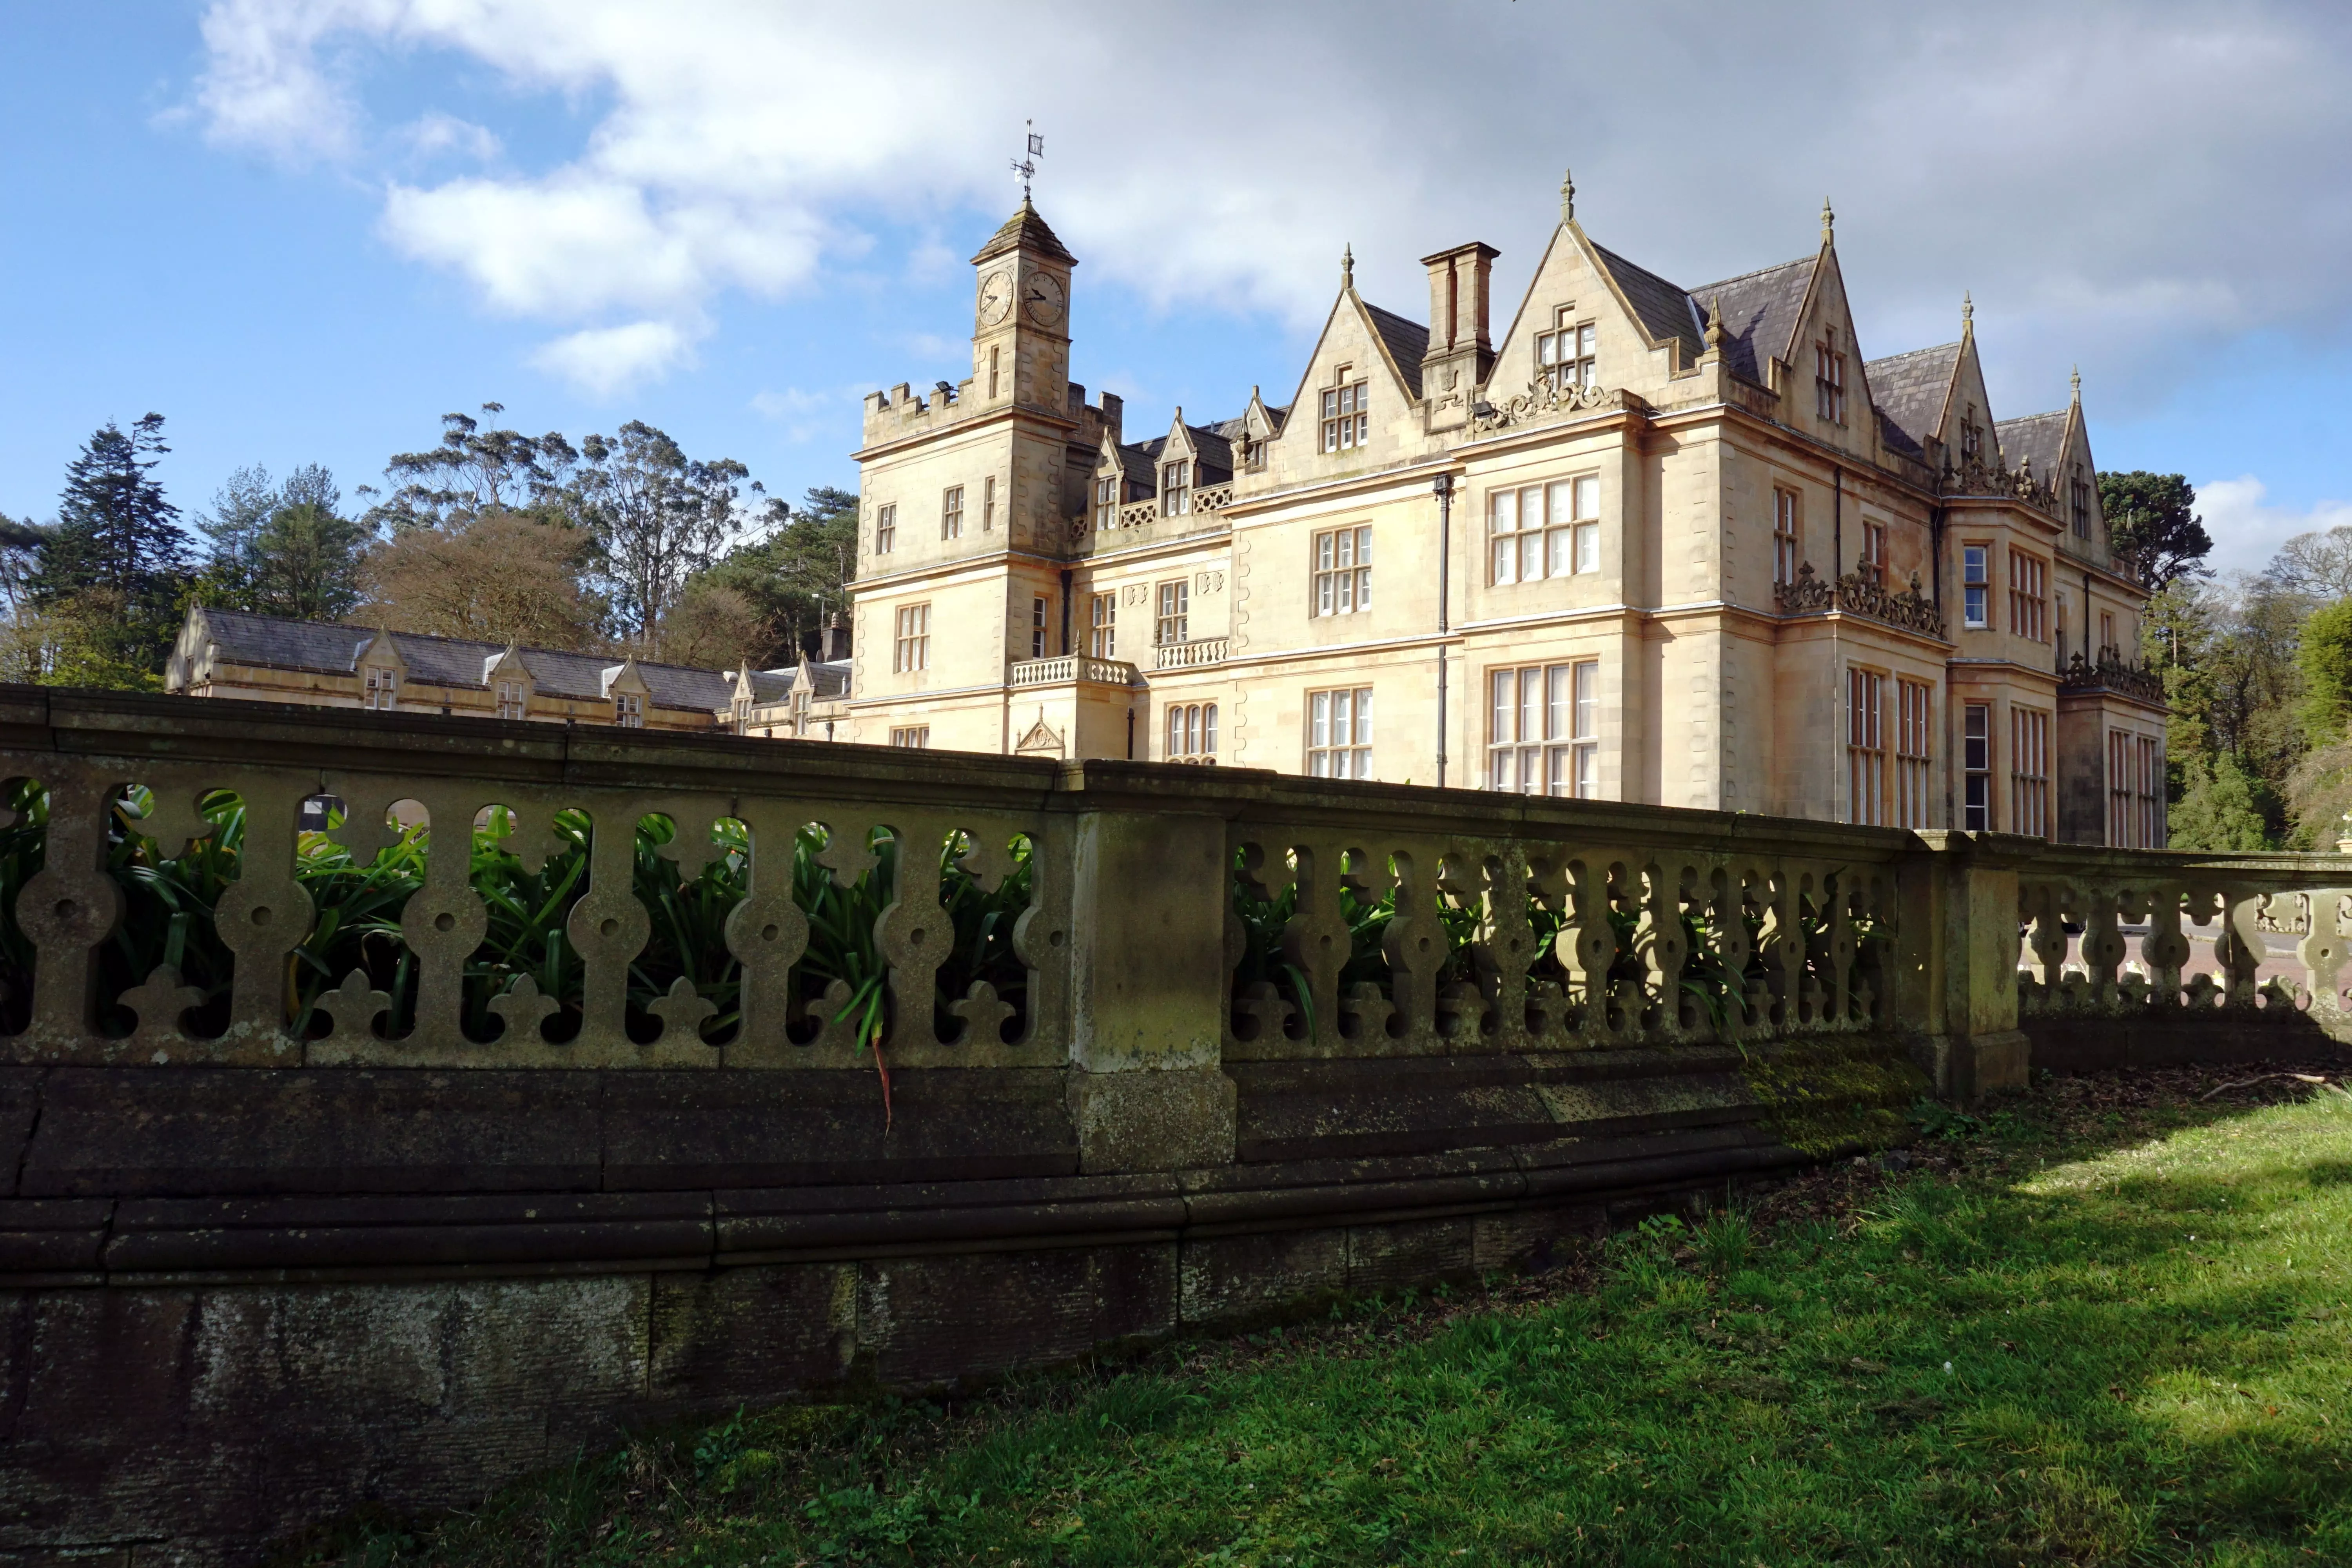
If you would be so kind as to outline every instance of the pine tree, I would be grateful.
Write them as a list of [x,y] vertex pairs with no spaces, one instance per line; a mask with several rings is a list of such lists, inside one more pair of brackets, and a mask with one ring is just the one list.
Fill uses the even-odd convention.
[[150,413],[125,433],[112,422],[94,434],[68,468],[57,523],[43,544],[40,563],[28,584],[34,605],[74,630],[56,659],[58,679],[109,684],[153,684],[178,632],[181,601],[192,576],[190,543],[152,471],[165,452],[162,416]]

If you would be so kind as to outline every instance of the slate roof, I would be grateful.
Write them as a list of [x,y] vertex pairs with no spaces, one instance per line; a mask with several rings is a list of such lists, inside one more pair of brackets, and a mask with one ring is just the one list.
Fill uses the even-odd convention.
[[1025,196],[1020,208],[997,230],[972,258],[973,265],[1024,246],[1041,254],[1075,264],[1076,258],[1071,256]]
[[1786,352],[1819,259],[1816,255],[1692,289],[1688,295],[1703,322],[1710,301],[1719,302],[1727,335],[1726,360],[1735,373],[1759,385],[1764,384],[1763,362]]
[[[355,673],[359,655],[379,632],[364,626],[302,621],[215,608],[202,610],[209,640],[226,660],[267,668],[343,674]],[[392,632],[393,643],[407,668],[409,681],[484,690],[486,668],[505,652],[505,644]],[[621,658],[524,647],[518,651],[540,694],[598,701],[605,698],[604,672],[625,662]],[[734,681],[721,671],[640,661],[636,667],[656,708],[718,713],[731,706]]]
[[1594,249],[1626,297],[1647,333],[1659,342],[1679,341],[1683,344],[1682,363],[1687,366],[1704,352],[1705,306],[1694,303],[1693,296],[1676,285],[1596,244]]
[[1962,345],[1956,342],[1868,362],[1864,367],[1865,379],[1878,407],[1888,447],[1923,459],[1926,443],[1940,429],[1952,378]]
[[[1227,481],[1233,477],[1231,443],[1225,432],[1241,428],[1240,419],[1231,419],[1206,426],[1186,424],[1197,453],[1195,484],[1202,486]],[[1140,482],[1156,494],[1158,484],[1158,464],[1170,438],[1164,436],[1145,442],[1123,446],[1120,449],[1130,479],[1136,479],[1140,465]]]
[[2005,467],[2016,469],[2023,459],[2031,458],[2034,478],[2048,482],[2058,462],[2068,423],[2069,410],[2059,410],[1995,423],[1994,437]]
[[1428,350],[1429,332],[1426,326],[1368,302],[1365,306],[1376,330],[1400,370],[1410,395],[1417,399],[1423,395],[1422,365]]

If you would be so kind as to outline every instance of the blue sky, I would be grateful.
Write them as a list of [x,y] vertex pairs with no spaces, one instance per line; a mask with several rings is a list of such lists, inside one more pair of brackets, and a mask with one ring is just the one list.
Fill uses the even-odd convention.
[[[1809,251],[1822,190],[1837,198],[1841,254],[1871,355],[1948,339],[1968,287],[2001,416],[2063,405],[2067,367],[2079,363],[2101,466],[2185,471],[2205,489],[2225,565],[2254,566],[2295,530],[2352,521],[2336,437],[2352,409],[2338,279],[2352,212],[2340,79],[2351,47],[2332,11],[2285,6],[1985,8],[1969,34],[1833,5],[1759,19],[1754,7],[1460,4],[1433,35],[1420,5],[1202,8],[1182,41],[1136,12],[976,5],[825,16],[740,0],[672,8],[585,0],[129,0],[101,6],[11,5],[0,80],[0,195],[11,243],[0,248],[0,512],[48,517],[65,465],[97,424],[163,412],[174,449],[162,474],[191,512],[240,464],[328,463],[350,489],[436,435],[438,415],[496,398],[520,428],[583,434],[643,417],[700,455],[740,457],[774,492],[851,481],[860,393],[967,374],[968,257],[1017,197],[1005,164],[1030,114],[1048,135],[1037,200],[1079,257],[1074,374],[1129,398],[1130,435],[1236,410],[1255,383],[1286,397],[1351,241],[1368,295],[1418,315],[1418,255],[1474,237],[1500,245],[1498,314],[1507,314],[1553,216],[1559,166],[1576,164],[1580,219],[1601,242],[1688,283]],[[1433,38],[1465,68],[1432,72]]]

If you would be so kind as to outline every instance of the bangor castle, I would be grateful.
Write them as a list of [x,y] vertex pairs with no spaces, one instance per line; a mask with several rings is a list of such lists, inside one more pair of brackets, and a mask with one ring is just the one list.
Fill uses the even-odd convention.
[[2079,395],[2054,412],[1996,418],[1964,306],[1958,341],[1871,360],[1855,335],[1828,207],[1816,253],[1695,288],[1668,281],[1594,240],[1563,186],[1559,220],[1526,293],[1496,331],[1490,246],[1467,242],[1427,256],[1428,303],[1412,315],[1362,299],[1345,259],[1328,320],[1294,388],[1136,440],[1111,394],[1092,402],[1071,377],[1076,260],[1027,200],[974,256],[971,375],[919,395],[905,383],[865,401],[854,681],[835,710],[837,739],[1072,759],[1128,758],[2141,846],[2164,843],[2161,690],[2139,665],[2141,586],[2109,548]]

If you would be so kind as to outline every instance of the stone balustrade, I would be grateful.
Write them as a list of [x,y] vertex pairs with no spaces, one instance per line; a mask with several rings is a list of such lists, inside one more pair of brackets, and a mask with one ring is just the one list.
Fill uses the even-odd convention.
[[2150,853],[1209,768],[993,756],[0,687],[0,1275],[17,1321],[0,1445],[0,1558],[257,1562],[272,1539],[361,1503],[444,1509],[631,1424],[854,1384],[926,1389],[1376,1289],[1543,1261],[1552,1247],[1746,1180],[1885,1143],[1922,1092],[1972,1098],[2054,1067],[2270,1054],[2346,1039],[2352,861]]
[[1016,662],[1009,667],[1008,682],[1014,689],[1082,681],[1119,686],[1132,685],[1137,679],[1135,666],[1122,661],[1101,659],[1078,654]]
[[1228,655],[1229,638],[1216,637],[1156,646],[1153,651],[1154,670],[1181,669],[1222,663]]

